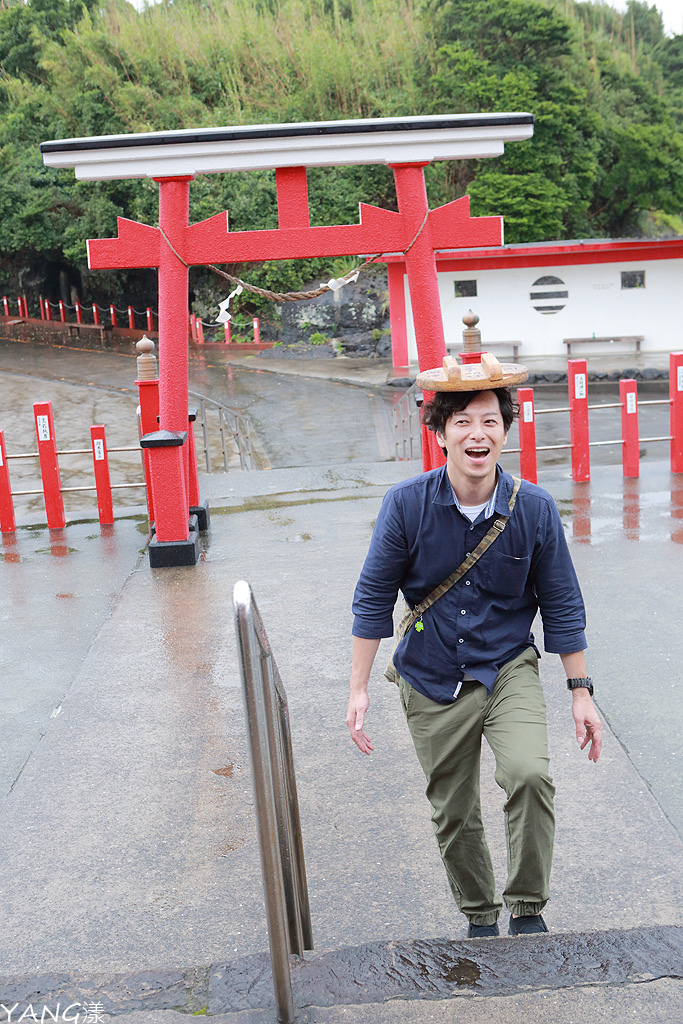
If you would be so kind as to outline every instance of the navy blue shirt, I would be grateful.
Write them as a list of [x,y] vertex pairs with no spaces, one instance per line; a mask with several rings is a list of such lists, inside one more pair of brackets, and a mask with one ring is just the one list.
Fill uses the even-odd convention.
[[[539,607],[542,617],[546,652],[565,653],[586,649],[584,605],[557,508],[549,493],[537,486],[522,480],[512,515],[501,535],[462,578],[423,615],[423,630],[411,629],[398,646],[393,659],[397,671],[414,688],[439,703],[451,703],[465,673],[491,689],[500,668],[535,642],[530,628]],[[400,589],[411,609],[422,601],[455,570],[489,530],[496,514],[508,516],[513,479],[498,466],[498,484],[493,511],[487,520],[485,508],[473,523],[458,509],[445,466],[393,486],[385,495],[353,600],[353,636],[372,639],[393,636],[392,612]]]

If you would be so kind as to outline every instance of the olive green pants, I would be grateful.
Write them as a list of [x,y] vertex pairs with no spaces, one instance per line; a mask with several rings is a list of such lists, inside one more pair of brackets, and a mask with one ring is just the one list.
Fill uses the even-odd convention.
[[538,658],[530,648],[500,669],[491,694],[478,682],[465,682],[453,704],[441,705],[422,695],[401,678],[399,684],[401,699],[418,758],[427,779],[426,793],[432,808],[432,820],[450,886],[459,909],[476,925],[495,923],[503,906],[496,894],[492,863],[483,828],[480,801],[480,759],[482,734],[492,749],[496,762],[495,781],[506,792],[505,813],[508,878],[503,895],[507,908],[516,915],[539,914],[548,900],[554,833],[554,788],[549,772],[545,702],[538,674]]

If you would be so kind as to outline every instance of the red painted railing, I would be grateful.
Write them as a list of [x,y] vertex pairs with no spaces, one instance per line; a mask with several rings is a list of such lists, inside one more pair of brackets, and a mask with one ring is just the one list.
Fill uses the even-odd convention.
[[[637,381],[630,379],[620,380],[620,401],[613,403],[589,405],[586,360],[572,360],[568,361],[569,397],[569,408],[535,410],[533,399],[533,388],[517,388],[517,397],[520,407],[519,427],[520,449],[520,474],[525,479],[537,483],[537,451],[569,449],[571,453],[572,479],[576,482],[590,481],[590,447],[621,444],[623,473],[624,477],[638,477],[640,444],[670,441],[671,472],[683,474],[683,353],[670,353],[670,395],[668,399],[647,400],[647,405],[670,405],[670,435],[656,437],[640,437],[638,427],[638,400]],[[537,445],[535,417],[541,415],[568,411],[570,423],[570,444]],[[621,412],[621,437],[612,440],[590,441],[589,430],[589,410],[619,408]]]

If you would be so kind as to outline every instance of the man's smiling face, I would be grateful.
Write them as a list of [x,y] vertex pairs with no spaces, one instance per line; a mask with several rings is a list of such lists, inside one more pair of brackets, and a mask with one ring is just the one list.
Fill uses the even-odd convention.
[[507,437],[497,395],[491,391],[483,391],[475,394],[464,410],[454,413],[447,422],[443,433],[436,432],[437,441],[447,452],[448,474],[457,494],[458,482],[468,488],[473,485],[482,486],[490,477],[491,491],[495,483],[495,467]]

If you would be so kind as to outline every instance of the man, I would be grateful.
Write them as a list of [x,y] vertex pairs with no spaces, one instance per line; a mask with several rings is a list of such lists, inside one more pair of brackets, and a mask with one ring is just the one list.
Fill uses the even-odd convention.
[[506,526],[453,586],[414,622],[396,648],[393,659],[405,715],[426,780],[436,835],[453,896],[468,920],[468,937],[496,936],[502,903],[496,895],[491,859],[483,831],[479,794],[479,767],[482,734],[492,748],[496,762],[496,781],[505,791],[508,876],[503,896],[510,914],[509,933],[515,935],[548,931],[541,913],[548,899],[554,830],[554,788],[549,774],[545,709],[531,624],[539,607],[543,621],[545,651],[560,654],[572,694],[577,741],[595,762],[601,750],[601,728],[585,666],[584,606],[556,506],[548,492],[523,480],[512,503],[514,480],[496,464],[516,411],[509,388],[504,387],[477,391],[438,391],[422,416],[446,454],[446,466],[393,486],[385,496],[354,598],[353,655],[347,723],[354,743],[367,755],[374,749],[363,727],[369,703],[367,684],[380,639],[393,634],[392,612],[399,588],[414,609],[473,554],[496,520]]

